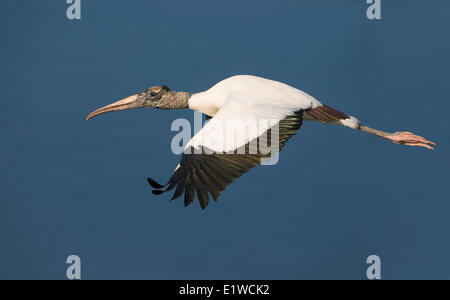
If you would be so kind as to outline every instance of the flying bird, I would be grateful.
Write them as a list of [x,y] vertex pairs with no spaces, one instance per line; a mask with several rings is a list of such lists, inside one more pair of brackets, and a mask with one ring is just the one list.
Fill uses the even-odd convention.
[[[163,185],[148,177],[148,183],[154,188],[153,193],[158,195],[175,189],[172,200],[184,195],[184,206],[192,204],[197,194],[202,210],[209,205],[209,194],[217,202],[222,191],[237,178],[281,150],[290,137],[300,129],[303,121],[317,121],[323,123],[340,125],[372,134],[398,144],[423,147],[433,150],[434,143],[410,132],[398,132],[390,133],[368,127],[355,118],[321,103],[313,97],[300,90],[280,82],[249,75],[238,75],[223,80],[204,92],[194,93],[172,91],[166,85],[150,87],[146,90],[100,108],[89,114],[87,120],[104,113],[128,109],[141,108],[176,109],[188,108],[205,114],[208,120],[206,124],[186,145],[181,160],[168,182]],[[276,151],[267,151],[267,146]],[[266,147],[263,152],[261,145]]]

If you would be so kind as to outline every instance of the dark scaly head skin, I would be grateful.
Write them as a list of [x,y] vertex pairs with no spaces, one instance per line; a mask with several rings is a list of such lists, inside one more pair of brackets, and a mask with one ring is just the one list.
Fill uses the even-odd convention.
[[165,85],[160,86],[153,86],[142,92],[130,96],[108,105],[102,107],[94,111],[88,115],[87,120],[104,113],[129,109],[142,108],[176,109],[184,108],[188,108],[188,101],[190,97],[190,93],[172,91]]

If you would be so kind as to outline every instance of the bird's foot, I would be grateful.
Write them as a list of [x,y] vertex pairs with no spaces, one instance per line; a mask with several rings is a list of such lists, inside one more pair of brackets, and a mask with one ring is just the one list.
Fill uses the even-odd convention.
[[396,132],[391,135],[384,137],[387,139],[395,143],[409,146],[413,146],[424,147],[431,150],[435,150],[433,146],[437,146],[437,144],[426,139],[420,136],[414,134],[410,132]]

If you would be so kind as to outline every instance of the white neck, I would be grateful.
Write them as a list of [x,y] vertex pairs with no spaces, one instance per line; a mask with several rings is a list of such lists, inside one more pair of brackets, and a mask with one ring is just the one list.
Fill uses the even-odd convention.
[[199,93],[193,94],[192,95],[188,102],[188,106],[190,109],[198,111],[209,116],[214,116],[217,112],[222,106],[225,101],[224,94],[214,93],[208,89],[207,91]]

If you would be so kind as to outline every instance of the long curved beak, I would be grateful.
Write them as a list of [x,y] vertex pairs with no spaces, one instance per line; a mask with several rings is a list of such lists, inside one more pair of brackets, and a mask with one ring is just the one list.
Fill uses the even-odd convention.
[[109,112],[123,110],[136,108],[140,107],[140,101],[136,101],[138,100],[140,96],[138,94],[134,94],[136,95],[133,95],[113,103],[100,108],[92,112],[87,116],[86,120],[88,120],[98,115]]

